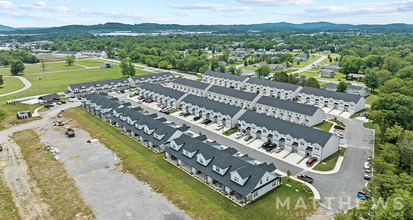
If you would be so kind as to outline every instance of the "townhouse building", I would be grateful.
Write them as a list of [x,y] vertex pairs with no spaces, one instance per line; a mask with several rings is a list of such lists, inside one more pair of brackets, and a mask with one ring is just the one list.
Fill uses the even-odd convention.
[[268,141],[274,143],[278,146],[282,146],[286,150],[308,157],[315,157],[320,161],[326,158],[337,151],[339,148],[339,136],[320,130],[296,124],[276,118],[253,112],[247,111],[240,117],[238,125],[240,130],[245,133],[263,141]]
[[[358,95],[364,97],[366,97],[370,95],[371,93],[369,89],[365,87],[352,85],[347,85],[346,93],[349,94]],[[323,89],[331,91],[336,91],[337,89],[337,85],[339,84],[333,83],[327,83],[323,85],[321,85],[321,89]]]
[[185,112],[191,113],[192,115],[199,116],[204,119],[209,119],[218,124],[221,124],[228,128],[236,127],[239,118],[246,110],[235,106],[224,104],[224,103],[205,98],[192,95],[188,95],[181,101],[182,111]]
[[144,83],[146,84],[142,84],[139,91],[140,95],[142,95],[146,98],[152,99],[153,100],[161,105],[166,105],[175,109],[180,107],[181,103],[181,100],[188,95],[184,93],[179,91],[162,86],[150,83]]
[[253,93],[247,92],[241,90],[237,90],[220,86],[215,86],[210,87],[207,92],[207,97],[212,100],[225,103],[231,105],[251,110],[255,110],[257,100],[261,97],[258,95]]
[[79,97],[87,94],[94,93],[105,93],[127,89],[129,88],[129,81],[125,78],[121,78],[119,79],[115,79],[100,81],[84,83],[74,84],[68,86],[67,89],[69,89],[65,92],[65,96],[66,98],[75,97]]
[[129,78],[128,80],[130,84],[131,87],[140,87],[142,84],[147,83],[156,83],[154,84],[167,83],[173,81],[175,78],[175,76],[169,72],[161,72],[163,73],[159,73],[144,75],[134,76]]
[[346,111],[352,113],[357,112],[365,108],[365,98],[361,96],[357,95],[344,93],[312,88],[308,87],[304,87],[299,93],[297,97],[299,102],[314,105],[321,107],[327,107],[332,109],[336,109],[342,111]]
[[294,102],[270,97],[266,96],[262,96],[257,102],[257,111],[255,112],[262,114],[278,118],[282,120],[287,121],[306,126],[311,127],[318,124],[323,122],[324,115],[324,111],[317,107]]
[[298,94],[302,87],[298,85],[291,84],[278,82],[274,81],[265,80],[263,79],[252,78],[247,81],[245,85],[246,91],[250,92],[257,93],[283,99],[291,99],[295,98]]
[[106,58],[107,56],[106,52],[102,50],[83,50],[79,53],[82,53],[83,56],[96,57],[101,57]]
[[210,186],[214,188],[220,193],[230,197],[242,206],[247,204],[257,199],[281,184],[281,176],[275,172],[276,168],[274,164],[260,163],[247,155],[239,154],[235,148],[226,148],[222,149],[220,145],[208,143],[204,140],[190,137],[186,135],[183,135],[178,138],[171,141],[169,147],[165,151],[165,156],[167,160],[185,170],[189,173],[203,181]]
[[64,58],[72,55],[73,56],[77,59],[81,58],[83,57],[82,53],[75,51],[59,51],[54,54],[58,57],[60,57]]
[[248,80],[250,78],[241,76],[225,73],[216,72],[212,71],[206,71],[202,76],[202,81],[205,82],[216,85],[233,88],[240,89],[245,88],[245,84]]
[[184,79],[184,78],[179,77],[175,79],[172,84],[172,88],[182,92],[198,96],[205,97],[207,96],[207,90],[213,85],[205,83],[193,80]]

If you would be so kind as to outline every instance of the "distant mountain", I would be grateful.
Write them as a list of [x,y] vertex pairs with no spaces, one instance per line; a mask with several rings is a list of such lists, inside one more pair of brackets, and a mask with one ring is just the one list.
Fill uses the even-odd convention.
[[132,25],[128,24],[108,22],[110,23],[91,25],[70,25],[58,27],[46,28],[25,28],[13,29],[13,28],[0,25],[0,31],[13,31],[7,33],[20,34],[65,34],[88,33],[123,31],[128,31],[140,33],[145,32],[153,32],[170,30],[193,31],[198,31],[202,32],[207,31],[221,32],[228,31],[297,31],[345,31],[354,30],[377,31],[396,30],[405,32],[409,32],[413,31],[413,25],[409,24],[397,24],[375,25],[371,25],[365,24],[361,25],[341,24],[337,24],[326,22],[318,22],[298,24],[286,23],[287,22],[254,24],[244,25],[190,25],[168,24],[144,23]]

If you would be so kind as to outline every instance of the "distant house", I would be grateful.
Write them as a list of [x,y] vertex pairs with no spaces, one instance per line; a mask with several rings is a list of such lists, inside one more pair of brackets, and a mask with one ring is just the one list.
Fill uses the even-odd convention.
[[73,51],[58,51],[57,53],[56,51],[56,56],[59,57],[67,57],[72,55],[77,59],[82,58],[83,56],[81,52]]
[[254,48],[247,48],[246,50],[248,53],[253,52],[255,52]]
[[270,70],[273,71],[282,71],[287,69],[287,65],[285,64],[269,64]]
[[114,67],[113,63],[103,63],[105,64],[101,64],[100,67],[101,69],[108,68],[113,68]]
[[46,95],[42,96],[41,96],[37,99],[45,103],[50,102],[56,101],[60,100],[60,96],[56,93],[52,94]]
[[318,73],[318,76],[328,78],[334,78],[335,74],[335,71],[331,69],[327,69],[323,68],[325,69],[320,69]]
[[357,81],[361,81],[364,77],[366,75],[362,74],[356,74],[353,73],[349,74],[349,77],[352,78]]
[[323,50],[322,53],[325,54],[331,54],[331,51],[329,50]]
[[30,111],[20,111],[22,112],[18,112],[17,115],[18,119],[23,119],[32,117],[32,115]]
[[281,52],[284,54],[289,53],[289,50],[287,49],[283,49]]
[[336,62],[332,64],[326,66],[325,69],[329,69],[333,70],[337,72],[341,72],[342,68],[337,64],[336,63]]
[[[370,95],[371,93],[369,89],[365,87],[360,86],[348,85],[347,84],[347,88],[346,93],[349,94],[358,95],[364,97],[366,97]],[[323,89],[331,91],[336,91],[337,89],[337,85],[339,84],[333,83],[326,83],[328,84],[321,85],[321,89]]]
[[308,58],[306,53],[302,53],[304,54],[301,54],[297,56],[294,56],[296,57],[292,60],[295,62],[300,61],[300,62],[303,61],[307,61]]
[[83,56],[99,57],[107,57],[107,55],[105,51],[101,50],[82,50],[81,52]]
[[266,54],[266,50],[264,49],[259,49],[258,52],[260,54]]
[[228,64],[224,61],[218,61],[219,66],[224,65]]
[[256,74],[256,72],[252,70],[241,70],[241,76],[250,77],[254,77]]

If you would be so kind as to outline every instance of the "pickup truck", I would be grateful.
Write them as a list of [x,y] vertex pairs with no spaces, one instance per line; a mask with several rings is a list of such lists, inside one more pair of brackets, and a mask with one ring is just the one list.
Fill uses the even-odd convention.
[[299,174],[298,173],[297,178],[302,180],[311,184],[311,182],[312,184],[314,180],[312,180],[314,179],[304,174]]

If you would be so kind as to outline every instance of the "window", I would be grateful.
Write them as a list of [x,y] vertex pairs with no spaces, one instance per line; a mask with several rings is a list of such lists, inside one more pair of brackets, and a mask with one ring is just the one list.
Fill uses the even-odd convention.
[[300,145],[304,145],[305,143],[302,141],[300,141]]
[[239,178],[235,176],[234,175],[234,180],[235,182],[239,182]]
[[185,150],[184,149],[184,154],[188,156],[189,156],[189,152]]
[[287,137],[287,140],[290,141],[291,141],[291,138]]
[[218,172],[220,172],[220,168],[218,167],[217,166],[215,170]]
[[269,177],[268,175],[266,181],[269,181]]
[[177,148],[176,144],[172,144],[172,148]]
[[253,196],[256,197],[258,196],[258,191],[254,192]]
[[260,180],[260,184],[262,184],[262,180]]
[[203,163],[203,159],[201,158],[199,158],[199,162],[202,163]]
[[265,129],[263,129],[263,132],[266,133],[268,131]]
[[275,186],[277,183],[277,181],[274,181],[272,184],[272,186]]
[[317,146],[315,146],[315,150],[319,150],[319,147]]

